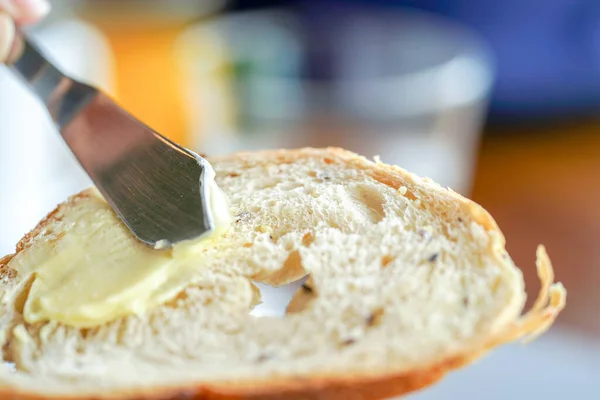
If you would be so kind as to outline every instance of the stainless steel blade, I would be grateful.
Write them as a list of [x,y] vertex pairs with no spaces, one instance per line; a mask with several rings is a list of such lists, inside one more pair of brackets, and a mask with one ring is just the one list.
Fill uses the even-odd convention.
[[162,136],[132,116],[99,90],[65,75],[29,40],[24,39],[24,50],[20,58],[10,65],[10,69],[23,79],[48,110],[63,138],[103,196],[136,237],[150,245],[168,245],[198,237],[213,230],[214,225],[209,203],[207,179],[212,179],[213,170],[205,159]]

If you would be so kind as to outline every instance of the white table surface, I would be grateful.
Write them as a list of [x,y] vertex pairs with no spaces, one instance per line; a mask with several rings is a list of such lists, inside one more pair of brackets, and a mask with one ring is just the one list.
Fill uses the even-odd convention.
[[595,342],[573,333],[555,327],[534,342],[527,345],[517,344],[503,346],[474,364],[450,374],[441,383],[408,397],[414,400],[446,400],[450,399],[473,400],[541,399],[548,400],[559,400],[570,399],[585,400],[600,399],[600,341]]

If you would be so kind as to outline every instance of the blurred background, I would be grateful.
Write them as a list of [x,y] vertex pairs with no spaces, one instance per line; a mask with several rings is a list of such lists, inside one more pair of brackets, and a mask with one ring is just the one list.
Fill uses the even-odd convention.
[[[593,0],[326,0],[77,0],[54,0],[52,15],[30,31],[67,72],[100,86],[143,121],[179,143],[203,153],[218,154],[243,149],[339,145],[422,174],[477,200],[493,214],[506,236],[509,251],[523,271],[532,294],[539,288],[534,269],[535,245],[544,242],[555,265],[557,277],[569,290],[568,306],[551,332],[529,346],[512,345],[499,350],[472,367],[453,374],[436,387],[411,396],[415,399],[562,399],[568,395],[581,399],[598,399],[600,364],[600,226],[600,2]],[[36,101],[4,69],[0,71],[0,254],[10,253],[18,239],[66,196],[90,184]]]

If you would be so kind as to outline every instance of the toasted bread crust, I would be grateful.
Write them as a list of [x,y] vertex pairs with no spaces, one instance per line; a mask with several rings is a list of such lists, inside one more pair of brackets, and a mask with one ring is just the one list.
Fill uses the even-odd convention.
[[480,355],[464,356],[454,357],[432,367],[399,375],[383,376],[371,379],[356,379],[352,377],[341,378],[321,377],[292,379],[277,381],[272,379],[265,388],[264,383],[249,383],[245,384],[235,383],[220,386],[212,385],[203,385],[169,388],[154,388],[142,389],[132,392],[120,392],[108,393],[101,396],[93,395],[79,396],[53,395],[49,396],[0,388],[0,399],[27,400],[91,400],[95,399],[114,400],[241,400],[344,400],[352,399],[375,400],[404,395],[426,387],[437,382],[448,372],[468,364]]
[[[550,285],[553,276],[547,272],[551,267],[548,260],[541,268],[540,277],[543,281],[542,290],[534,308],[520,321],[511,326],[509,330],[498,334],[476,348],[474,352],[456,355],[428,367],[399,374],[380,373],[367,378],[351,376],[304,376],[295,378],[273,379],[266,382],[235,382],[215,384],[208,383],[181,385],[177,387],[155,387],[137,388],[130,391],[117,391],[104,393],[100,395],[47,395],[23,391],[10,387],[0,388],[0,398],[30,400],[53,399],[128,399],[151,400],[189,399],[204,400],[272,400],[281,399],[292,400],[325,399],[329,400],[364,399],[380,399],[406,394],[430,385],[440,380],[447,372],[461,367],[480,357],[495,346],[545,329],[550,326],[564,305],[564,289]],[[397,189],[406,182],[407,177],[416,182],[416,177],[399,168],[378,163],[372,164],[362,157],[339,148],[325,149],[271,150],[249,153],[238,153],[232,156],[218,157],[209,161],[221,161],[234,157],[253,163],[260,162],[291,163],[308,155],[322,155],[331,158],[331,162],[342,161],[370,173],[372,177],[380,182]],[[432,189],[436,187],[454,199],[488,231],[493,232],[495,239],[491,241],[490,253],[495,255],[501,264],[504,253],[504,238],[495,221],[482,207],[454,192],[445,190],[425,179]],[[44,231],[51,222],[60,216],[61,211],[72,202],[90,195],[90,188],[72,197],[54,210],[18,243],[15,255],[27,248],[40,233]],[[9,274],[7,265],[14,255],[9,255],[0,259],[0,274]]]

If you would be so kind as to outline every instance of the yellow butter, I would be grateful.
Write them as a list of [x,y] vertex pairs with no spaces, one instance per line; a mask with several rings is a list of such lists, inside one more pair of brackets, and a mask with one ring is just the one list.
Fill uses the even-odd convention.
[[212,245],[231,223],[228,198],[211,178],[209,185],[209,202],[215,221],[216,231],[207,237],[176,244],[171,250],[157,250],[137,241],[99,194],[86,199],[84,210],[74,209],[71,226],[62,227],[60,239],[47,244],[44,254],[21,263],[18,256],[12,266],[22,276],[35,276],[24,306],[24,319],[30,323],[51,320],[78,327],[89,327],[101,324],[126,315],[143,313],[173,298],[186,286],[192,283],[202,267],[203,249]]

